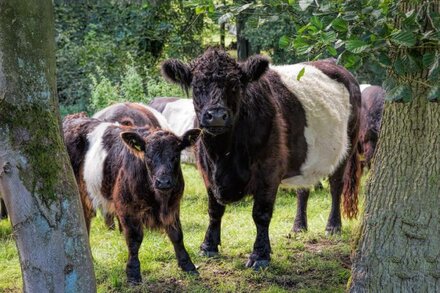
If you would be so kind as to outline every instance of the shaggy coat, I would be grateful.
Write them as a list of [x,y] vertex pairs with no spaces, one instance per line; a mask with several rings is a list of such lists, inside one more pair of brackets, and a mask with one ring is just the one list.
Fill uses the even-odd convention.
[[[164,116],[155,109],[141,103],[134,103],[126,102],[124,103],[118,103],[107,107],[94,114],[93,117],[102,121],[111,122],[116,122],[123,125],[130,126],[140,126],[138,127],[146,126],[165,129],[170,129]],[[105,223],[109,229],[115,229],[113,215],[109,213],[103,215],[104,217]],[[119,229],[121,230],[121,225],[119,225]]]
[[360,153],[363,154],[363,166],[370,168],[372,159],[374,154],[379,137],[383,109],[384,105],[385,91],[379,86],[367,86],[362,92],[362,102],[360,120],[360,126],[359,141]]
[[[251,57],[245,63],[238,63],[223,51],[209,49],[201,56],[188,65],[176,60],[165,61],[162,66],[162,73],[169,80],[179,84],[187,89],[191,88],[198,123],[203,130],[201,139],[197,144],[197,160],[208,191],[210,223],[200,250],[209,256],[218,252],[221,219],[225,209],[225,204],[239,200],[249,193],[254,196],[253,218],[257,228],[257,235],[252,253],[246,265],[256,269],[268,265],[271,251],[268,231],[278,186],[282,182],[304,186],[315,183],[322,177],[330,174],[333,204],[327,228],[331,232],[340,231],[341,224],[340,211],[340,197],[343,192],[345,212],[349,216],[356,216],[356,203],[359,179],[358,174],[359,160],[356,149],[359,119],[360,93],[358,84],[349,72],[329,61],[321,61],[281,67],[274,66],[269,69],[269,63],[265,58],[258,56]],[[304,189],[299,192],[298,212],[294,229],[306,229],[306,207],[308,190]]]
[[63,122],[64,138],[79,188],[88,232],[90,233],[90,223],[95,209],[100,208],[106,214],[117,215],[126,239],[129,252],[129,258],[126,269],[128,282],[133,283],[141,283],[140,267],[138,253],[143,237],[143,227],[165,230],[172,242],[175,250],[179,266],[186,271],[192,271],[196,270],[183,244],[183,236],[179,216],[179,207],[184,188],[184,183],[179,160],[181,150],[193,143],[198,136],[200,130],[190,130],[181,137],[177,137],[173,133],[152,127],[135,127],[100,121],[93,118],[89,118],[84,114],[76,114],[65,117]]

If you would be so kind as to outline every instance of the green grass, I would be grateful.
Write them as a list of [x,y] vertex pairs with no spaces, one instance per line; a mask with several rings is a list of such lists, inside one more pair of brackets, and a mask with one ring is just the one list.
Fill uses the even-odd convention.
[[[343,230],[341,236],[325,236],[324,231],[331,203],[328,186],[325,182],[323,191],[316,191],[311,194],[308,206],[309,232],[295,235],[290,233],[296,208],[296,198],[294,192],[283,190],[279,191],[273,218],[270,227],[270,234],[273,253],[270,267],[258,272],[245,268],[244,264],[251,251],[256,232],[251,214],[253,198],[248,197],[240,202],[228,206],[222,224],[222,244],[219,257],[209,259],[198,255],[198,248],[202,241],[208,224],[207,199],[201,178],[193,166],[183,166],[186,185],[181,214],[186,248],[200,272],[200,276],[187,275],[178,268],[171,243],[165,235],[158,232],[146,231],[140,252],[140,256],[143,284],[135,289],[126,286],[125,267],[127,251],[123,236],[117,231],[108,231],[100,215],[92,221],[91,242],[94,264],[98,285],[98,292],[287,292],[343,292],[350,273],[350,239],[352,231],[357,224],[357,221],[343,221]],[[21,277],[18,257],[8,221],[2,220],[0,224],[0,292],[21,292]]]

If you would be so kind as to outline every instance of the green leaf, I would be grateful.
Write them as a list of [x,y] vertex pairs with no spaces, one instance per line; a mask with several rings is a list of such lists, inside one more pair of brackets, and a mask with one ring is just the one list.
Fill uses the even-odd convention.
[[344,66],[345,67],[349,69],[355,68],[360,62],[360,60],[361,60],[359,56],[348,52],[345,52],[343,56],[343,62],[342,62]]
[[202,6],[197,6],[195,9],[196,16],[197,15],[204,13],[206,11],[206,7]]
[[288,0],[288,4],[292,6],[293,5],[296,3],[296,0]]
[[297,76],[297,81],[300,81],[301,77],[305,74],[305,67],[303,67],[299,72]]
[[328,31],[330,32],[326,32],[322,34],[321,35],[321,40],[324,42],[322,43],[329,44],[335,42],[337,40],[337,36],[335,32],[333,31]]
[[345,46],[347,50],[353,53],[358,54],[364,51],[369,48],[370,45],[361,40],[357,39],[354,39],[346,41],[346,46]]
[[299,0],[299,3],[298,3],[300,7],[301,10],[303,11],[307,9],[314,1],[315,0]]
[[348,23],[344,20],[341,18],[337,18],[332,21],[331,26],[337,31],[342,32],[346,32],[348,29]]
[[437,85],[433,87],[428,94],[427,99],[430,101],[436,101],[440,100],[440,86]]
[[391,35],[391,41],[399,45],[407,47],[412,47],[416,44],[416,40],[415,34],[409,31],[402,31],[400,30],[392,34]]
[[403,59],[404,58],[398,58],[394,61],[393,65],[394,71],[397,75],[403,75],[407,72],[406,63]]
[[400,85],[395,87],[390,90],[388,90],[386,95],[385,100],[393,102],[410,102],[412,99],[412,91],[409,85]]
[[435,60],[435,54],[432,52],[427,52],[429,53],[425,53],[422,58],[424,68],[429,68],[429,67]]
[[337,51],[334,47],[330,46],[328,46],[326,47],[328,52],[331,56],[335,56],[337,55]]
[[290,40],[288,36],[284,35],[279,39],[279,40],[278,44],[280,48],[287,48],[289,45],[290,44]]
[[312,24],[317,28],[320,30],[324,29],[323,28],[323,24],[321,20],[316,16],[312,16],[310,19],[311,24]]
[[382,52],[381,52],[378,57],[378,61],[381,62],[379,63],[385,66],[390,66],[392,64],[390,59],[387,54],[388,53]]

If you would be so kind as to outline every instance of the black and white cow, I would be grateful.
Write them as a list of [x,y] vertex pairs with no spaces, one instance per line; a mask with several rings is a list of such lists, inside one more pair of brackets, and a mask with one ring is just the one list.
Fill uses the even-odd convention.
[[64,117],[63,123],[64,139],[79,188],[88,232],[90,235],[90,223],[96,209],[100,208],[105,214],[117,215],[127,242],[129,254],[126,270],[128,282],[135,284],[141,282],[140,265],[138,253],[143,237],[144,227],[164,230],[172,241],[179,265],[184,271],[197,272],[184,246],[179,214],[180,210],[180,201],[183,195],[184,183],[180,165],[180,152],[185,148],[194,143],[201,130],[190,130],[182,136],[178,136],[168,131],[160,129],[160,125],[153,119],[150,125],[142,127],[122,125],[118,123],[104,122],[93,118],[89,118],[84,114],[77,114]]
[[[249,193],[254,196],[253,218],[257,228],[257,235],[252,253],[246,265],[256,269],[268,265],[270,257],[269,225],[272,215],[277,189],[280,183],[306,187],[313,185],[321,178],[330,175],[332,206],[326,230],[333,233],[341,230],[340,198],[344,195],[345,214],[352,218],[357,212],[357,198],[359,182],[359,158],[357,150],[360,102],[360,92],[358,83],[348,71],[332,62],[321,61],[282,66],[269,66],[268,60],[260,56],[253,56],[243,63],[238,63],[225,52],[217,49],[209,49],[188,65],[174,59],[165,61],[162,65],[162,74],[169,80],[191,90],[198,123],[203,133],[196,146],[198,165],[204,179],[208,194],[210,223],[201,247],[202,252],[209,256],[217,253],[220,242],[220,227],[226,204],[239,200]],[[307,229],[306,212],[308,189],[301,189],[298,196],[298,211],[293,230]]]

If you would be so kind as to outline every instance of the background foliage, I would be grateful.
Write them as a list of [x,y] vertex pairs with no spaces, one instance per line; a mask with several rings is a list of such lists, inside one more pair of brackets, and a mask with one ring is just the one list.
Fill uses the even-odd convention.
[[[93,110],[104,100],[103,96],[100,103],[96,99],[96,94],[120,85],[121,95],[115,97],[119,90],[114,93],[108,92],[110,101],[125,99],[133,100],[142,97],[143,99],[158,95],[182,94],[159,79],[158,66],[160,60],[169,57],[189,58],[198,54],[202,51],[201,39],[203,24],[203,15],[196,15],[193,9],[184,6],[182,1],[116,1],[55,1],[57,54],[57,79],[59,99],[65,113],[74,111]],[[94,100],[90,108],[91,92],[99,84],[99,88],[94,90]],[[132,93],[134,84],[138,88]],[[127,78],[134,78],[131,82]]]
[[[341,0],[178,0],[155,1],[79,1],[55,0],[57,43],[58,92],[63,113],[87,110],[91,112],[112,102],[126,100],[138,100],[146,102],[154,96],[185,96],[182,91],[164,82],[159,75],[158,66],[163,59],[173,56],[187,61],[201,53],[206,46],[219,45],[221,24],[225,24],[226,44],[227,48],[234,50],[236,45],[237,22],[239,17],[244,24],[240,31],[251,47],[249,54],[258,53],[269,55],[276,65],[331,57],[353,72],[361,83],[384,85],[388,91],[390,100],[411,100],[411,91],[404,76],[409,72],[429,71],[428,79],[419,81],[431,89],[428,99],[435,100],[439,97],[440,21],[439,13],[431,12],[428,20],[418,17],[423,10],[429,10],[432,1],[422,1],[419,9],[403,15],[404,20],[398,27],[394,27],[391,20],[400,13],[396,8],[398,1],[376,0],[345,1]],[[395,63],[391,65],[389,53],[393,51],[407,51]],[[413,53],[420,45],[427,48],[423,55]],[[421,27],[428,25],[432,28],[427,33],[420,34]],[[384,81],[387,71],[394,77]]]

